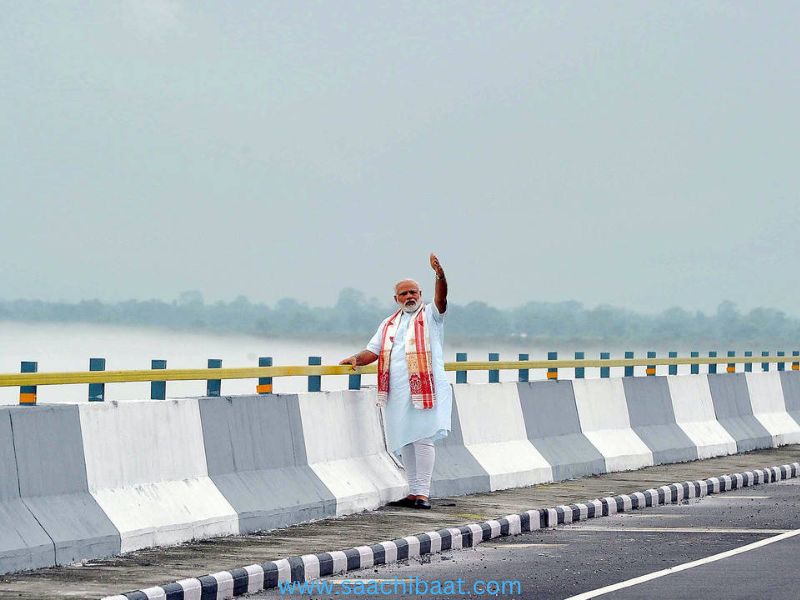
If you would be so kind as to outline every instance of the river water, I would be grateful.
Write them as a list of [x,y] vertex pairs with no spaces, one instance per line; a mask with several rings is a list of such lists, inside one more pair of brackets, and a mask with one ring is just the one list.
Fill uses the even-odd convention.
[[[248,335],[179,332],[166,330],[80,324],[0,322],[0,373],[17,373],[23,360],[38,361],[39,371],[87,371],[90,357],[104,357],[107,370],[149,369],[151,359],[167,359],[169,368],[206,368],[208,358],[222,359],[224,367],[257,366],[259,356],[272,356],[274,365],[306,365],[309,355],[321,356],[323,364],[333,364],[363,348],[367,341],[348,343],[327,339],[314,340],[268,339]],[[445,342],[446,361],[454,361],[456,352],[467,352],[470,360],[486,360],[488,352],[499,352],[502,360],[515,360],[520,352],[528,352],[531,359],[546,358],[547,350],[557,350],[560,358],[572,358],[574,348],[533,348],[520,344],[482,342],[449,344]],[[87,402],[88,384],[38,387],[38,403]],[[142,400],[150,397],[150,383],[106,384],[105,396],[108,401]],[[205,381],[189,382],[167,382],[167,396],[173,398],[205,394]],[[300,392],[307,390],[307,380],[303,377],[274,378],[273,392]],[[255,391],[256,380],[223,380],[222,395],[251,394]],[[347,389],[347,376],[329,376],[322,379],[323,390]],[[0,404],[17,404],[19,388],[0,388]],[[488,372],[469,372],[469,382],[488,382]],[[517,371],[500,372],[501,381],[516,381]],[[602,348],[615,358],[622,357],[622,349]],[[531,380],[546,378],[544,370],[531,371]],[[583,348],[587,358],[598,358],[597,349]],[[573,369],[561,369],[560,378],[572,378]],[[375,384],[375,376],[363,376],[362,385]],[[599,377],[599,369],[586,369],[586,377]],[[611,370],[612,377],[622,375],[622,368]],[[642,349],[632,347],[638,357],[643,356]],[[679,373],[688,372],[688,367],[681,366]],[[656,349],[661,357],[666,354],[662,349]],[[455,373],[449,375],[454,382]]]

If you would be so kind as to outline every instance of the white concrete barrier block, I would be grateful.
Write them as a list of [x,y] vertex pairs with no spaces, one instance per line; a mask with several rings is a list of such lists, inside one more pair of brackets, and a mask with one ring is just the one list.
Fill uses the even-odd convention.
[[607,470],[609,472],[638,469],[653,464],[652,452],[631,427],[623,385],[621,379],[573,379],[573,386],[582,432],[605,458]]
[[754,416],[772,436],[774,446],[800,443],[800,425],[787,413],[779,371],[757,373],[747,373],[746,378],[749,394]]

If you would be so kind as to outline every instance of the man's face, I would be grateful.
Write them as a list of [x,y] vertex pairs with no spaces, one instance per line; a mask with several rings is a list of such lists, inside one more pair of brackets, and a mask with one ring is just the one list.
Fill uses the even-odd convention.
[[395,294],[394,299],[404,312],[414,312],[418,307],[420,303],[422,295],[417,283],[410,280],[406,280],[398,283],[395,288]]

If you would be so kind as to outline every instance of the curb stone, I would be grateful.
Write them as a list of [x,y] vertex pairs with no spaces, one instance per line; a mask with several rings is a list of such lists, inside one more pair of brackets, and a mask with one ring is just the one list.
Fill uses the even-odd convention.
[[278,587],[280,583],[301,582],[395,562],[417,556],[476,546],[482,542],[498,538],[643,508],[677,503],[681,501],[757,485],[776,482],[800,476],[800,462],[699,480],[681,482],[642,491],[551,508],[531,510],[497,519],[453,528],[447,528],[346,550],[302,555],[193,578],[184,579],[163,585],[106,597],[102,600],[221,600]]

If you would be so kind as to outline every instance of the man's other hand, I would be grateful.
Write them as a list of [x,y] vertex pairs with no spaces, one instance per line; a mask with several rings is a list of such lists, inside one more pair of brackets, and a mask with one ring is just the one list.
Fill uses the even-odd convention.
[[351,356],[340,361],[339,365],[348,365],[348,364],[354,369],[358,366],[358,362],[356,357],[355,356]]
[[430,264],[436,275],[440,278],[444,276],[444,272],[442,267],[438,259],[435,254],[431,253],[430,256]]

